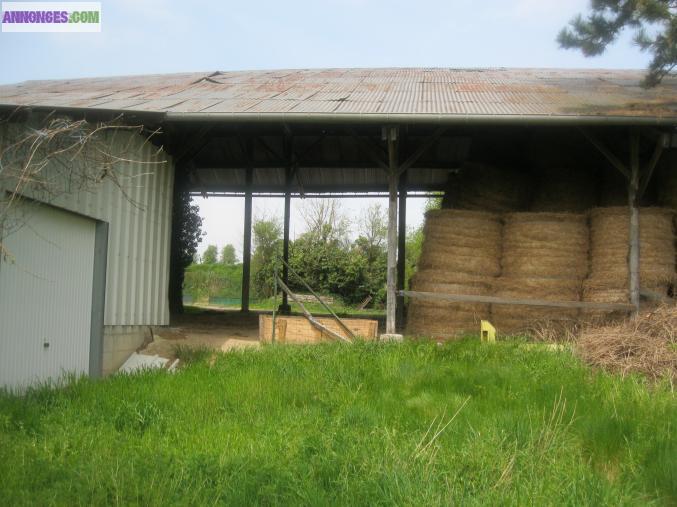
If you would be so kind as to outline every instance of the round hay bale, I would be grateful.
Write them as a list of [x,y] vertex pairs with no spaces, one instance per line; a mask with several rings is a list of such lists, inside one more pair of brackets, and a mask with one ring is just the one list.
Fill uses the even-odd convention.
[[532,211],[549,212],[574,212],[581,213],[594,206],[596,202],[596,188],[593,171],[570,168],[546,168],[539,171],[539,181],[530,207]]
[[[624,289],[628,287],[629,273],[628,260],[629,250],[629,221],[630,213],[627,207],[594,208],[590,213],[591,229],[591,237],[590,284],[607,289]],[[673,210],[662,208],[640,208],[639,213],[640,245],[640,287],[666,288],[670,284],[675,282],[675,246],[674,239]]]
[[[420,335],[446,339],[470,332],[477,332],[479,324],[479,319],[489,317],[490,308],[488,304],[474,303],[458,303],[435,299],[429,299],[411,298],[407,318],[407,334]],[[412,290],[419,292],[429,292],[441,294],[453,294],[486,295],[490,292],[491,279],[487,277],[460,275],[448,272],[440,272],[432,270],[424,270],[413,276],[411,283]]]
[[656,179],[658,183],[658,201],[661,206],[677,210],[677,153],[673,150],[669,150],[663,160]]
[[498,167],[476,163],[465,163],[461,169],[459,176],[452,181],[451,189],[445,196],[442,206],[468,210],[481,210],[499,212],[523,210],[527,206],[529,183],[528,174],[512,169]]
[[[494,296],[515,299],[539,299],[549,301],[580,301],[581,291],[581,281],[559,278],[523,278],[501,277],[495,280],[494,287]],[[491,310],[492,317],[495,325],[502,332],[509,332],[526,329],[541,321],[576,319],[580,314],[579,309],[517,305],[493,304]]]
[[504,231],[502,266],[502,276],[513,278],[548,278],[581,279],[586,276],[588,269],[587,261],[589,237],[585,215],[566,213],[513,213],[506,216]]

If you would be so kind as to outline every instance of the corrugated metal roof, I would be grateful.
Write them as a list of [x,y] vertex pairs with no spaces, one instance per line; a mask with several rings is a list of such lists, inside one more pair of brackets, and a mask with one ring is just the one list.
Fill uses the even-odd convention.
[[677,120],[677,78],[668,78],[658,87],[648,90],[638,86],[644,72],[637,70],[505,69],[384,68],[380,69],[327,69],[194,73],[49,81],[28,81],[20,84],[0,86],[0,105],[69,108],[166,113],[168,119],[189,115],[193,120],[217,114],[265,119],[323,116],[332,116],[435,115],[442,117],[516,116],[521,117],[608,117]]

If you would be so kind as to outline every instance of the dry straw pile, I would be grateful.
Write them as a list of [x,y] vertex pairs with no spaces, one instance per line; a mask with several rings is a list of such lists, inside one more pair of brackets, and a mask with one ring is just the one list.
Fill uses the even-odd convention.
[[583,329],[576,343],[576,352],[589,364],[623,374],[639,372],[655,379],[667,377],[673,381],[677,379],[677,305],[663,305],[651,312],[644,312],[620,322],[599,326],[589,326]]
[[[579,301],[582,281],[588,270],[588,231],[585,216],[580,214],[562,213],[511,213],[505,219],[502,265],[502,275],[494,284],[496,296],[517,299],[539,299],[549,301]],[[578,317],[578,311],[574,309],[529,306],[493,305],[492,314],[496,327],[503,333],[524,330],[538,320],[571,319]]]
[[526,209],[529,191],[529,182],[527,174],[511,169],[473,163],[466,163],[463,167],[459,176],[449,193],[449,199],[445,199],[443,207],[450,207],[458,209],[497,212],[515,211]]
[[[629,296],[629,270],[628,265],[629,243],[629,209],[626,207],[595,208],[590,212],[591,238],[590,276],[584,283],[583,300],[591,302],[627,303]],[[640,287],[665,295],[670,285],[675,279],[675,250],[673,220],[673,211],[665,208],[641,208],[639,212],[640,221]],[[603,312],[594,311],[586,313],[592,316],[601,316]]]
[[[424,234],[425,239],[417,273],[411,281],[412,291],[452,294],[487,295],[491,294],[491,281],[500,272],[501,224],[498,215],[485,212],[453,210],[435,210],[427,213]],[[452,338],[466,332],[477,332],[480,318],[489,318],[489,304],[455,303],[438,300],[411,299],[409,306],[407,324],[407,334],[430,336],[441,338]]]
[[539,181],[531,205],[531,211],[550,212],[576,212],[581,213],[594,206],[597,198],[596,191],[596,184],[593,172],[588,170],[574,169],[549,168],[539,171]]

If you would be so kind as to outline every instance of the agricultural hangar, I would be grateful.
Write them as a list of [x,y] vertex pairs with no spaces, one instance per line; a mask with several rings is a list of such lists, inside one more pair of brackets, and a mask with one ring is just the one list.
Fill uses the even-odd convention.
[[[677,79],[667,78],[658,88],[641,89],[642,71],[528,69],[342,69],[198,73],[30,82],[0,87],[1,146],[0,189],[4,214],[0,268],[0,384],[16,387],[68,371],[98,375],[112,371],[144,340],[150,326],[169,325],[170,268],[172,245],[172,202],[183,193],[245,197],[243,310],[247,310],[253,195],[279,196],[285,199],[285,257],[288,253],[290,198],[320,195],[385,195],[389,197],[387,333],[393,334],[405,323],[404,296],[411,298],[410,333],[447,336],[469,316],[503,307],[504,316],[554,309],[575,312],[638,308],[642,295],[659,298],[673,295],[674,247],[671,208],[677,207]],[[407,196],[445,192],[444,209],[429,216],[419,276],[404,292],[404,230]],[[31,149],[59,132],[73,143],[47,157],[37,172],[28,173]],[[662,256],[657,265],[640,265],[660,245]],[[621,245],[610,255],[595,252],[604,244]],[[90,172],[99,163],[106,167],[99,175]],[[642,249],[643,230],[652,247]],[[104,139],[105,150],[88,141]],[[645,223],[640,206],[650,206]],[[523,306],[503,306],[506,300]],[[609,262],[618,270],[609,275]],[[531,306],[535,298],[547,303]]]

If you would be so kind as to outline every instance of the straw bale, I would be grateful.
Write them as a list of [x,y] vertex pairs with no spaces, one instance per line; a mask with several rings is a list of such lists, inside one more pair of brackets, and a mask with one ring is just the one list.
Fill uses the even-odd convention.
[[[629,282],[628,256],[629,252],[628,236],[629,232],[629,209],[626,207],[595,208],[590,212],[591,230],[591,250],[589,291],[613,289],[626,289]],[[673,217],[673,211],[665,208],[641,208],[639,212],[640,234],[640,287],[656,289],[660,292],[665,291],[670,284],[675,282],[675,251]]]
[[475,163],[467,163],[461,168],[461,172],[454,184],[452,189],[445,198],[443,206],[450,206],[457,209],[474,210],[485,210],[499,212],[522,210],[526,207],[528,196],[529,183],[528,174],[513,169],[503,168]]
[[677,210],[677,152],[670,150],[664,157],[657,177],[658,185],[658,201],[661,206]]
[[[430,336],[438,338],[451,338],[460,334],[477,331],[479,319],[489,317],[490,308],[488,304],[468,303],[456,303],[442,300],[422,299],[411,299],[407,321],[407,330],[408,334]],[[486,295],[490,292],[491,282],[490,277],[478,277],[468,278],[463,275],[455,277],[453,273],[446,273],[436,276],[437,271],[425,270],[416,274],[412,279],[411,287],[413,291],[446,294]]]
[[588,245],[589,235],[585,215],[566,213],[512,213],[507,215],[504,231],[502,266],[502,275],[513,278],[546,278],[583,279],[588,273]]
[[[559,278],[525,278],[499,277],[494,284],[496,297],[519,299],[537,299],[549,301],[580,301],[581,281]],[[501,332],[512,331],[526,329],[538,321],[572,319],[578,318],[579,309],[513,305],[494,304],[491,310],[494,323]]]
[[596,192],[593,172],[585,169],[565,168],[546,168],[539,171],[539,180],[531,205],[531,210],[546,212],[583,212],[596,204]]

